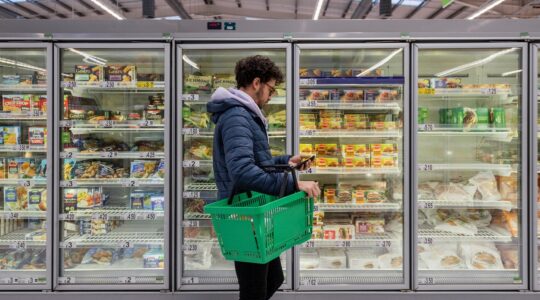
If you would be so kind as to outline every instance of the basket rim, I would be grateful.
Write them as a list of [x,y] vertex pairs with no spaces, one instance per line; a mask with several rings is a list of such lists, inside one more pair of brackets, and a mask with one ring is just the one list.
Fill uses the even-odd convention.
[[[204,206],[204,212],[210,214],[236,214],[249,215],[262,214],[270,210],[297,200],[300,198],[306,198],[307,194],[303,191],[299,191],[284,197],[279,198],[264,205],[259,206],[255,207],[241,207],[235,206],[235,207],[227,205],[228,198],[222,199]],[[272,196],[267,194],[255,192],[251,192],[254,194],[252,198],[259,195]],[[243,200],[246,201],[247,199]]]

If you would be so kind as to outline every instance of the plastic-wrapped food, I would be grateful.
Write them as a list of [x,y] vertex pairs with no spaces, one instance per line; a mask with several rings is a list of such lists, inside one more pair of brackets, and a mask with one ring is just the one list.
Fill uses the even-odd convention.
[[143,256],[143,267],[146,268],[156,268],[163,269],[164,267],[164,255],[162,251],[158,249],[155,249],[145,253]]
[[157,165],[158,165],[157,161],[151,160],[137,160],[131,162],[131,169],[130,173],[132,178],[148,178],[155,173]]
[[505,201],[509,201],[513,203],[517,203],[519,198],[519,182],[516,174],[509,176],[496,176],[497,183],[499,191],[501,195],[501,199]]
[[322,226],[313,226],[312,231],[312,239],[324,239],[324,231]]
[[498,245],[497,247],[501,254],[502,261],[505,268],[506,269],[512,269],[514,270],[519,268],[519,259],[520,255],[518,250],[517,247],[508,245]]
[[211,255],[212,243],[198,243],[196,249],[192,251],[184,251],[184,256],[185,268],[188,270],[194,270],[209,269],[211,266]]
[[115,262],[118,258],[118,254],[115,249],[103,248],[91,248],[85,255],[82,260],[81,264],[95,264],[110,265]]
[[460,269],[464,267],[464,262],[458,254],[457,248],[456,244],[448,244],[443,244],[432,245],[419,254],[419,258],[424,262],[426,267],[433,270],[448,269]]
[[478,122],[478,118],[476,113],[474,109],[466,107],[464,109],[463,128],[470,128],[474,127],[477,123]]
[[353,225],[327,225],[323,227],[324,235],[324,239],[329,240],[350,240],[355,238],[355,234],[354,227]]
[[457,217],[450,217],[440,224],[433,229],[437,230],[444,231],[456,234],[459,234],[471,236],[476,235],[479,229],[470,221],[466,219]]
[[491,227],[492,228],[501,233],[506,233],[514,237],[519,237],[519,228],[518,215],[516,211],[498,211],[494,213],[492,220]]
[[319,255],[317,251],[313,249],[305,249],[301,251],[300,256],[300,269],[303,270],[315,269],[319,268],[320,258],[319,260]]
[[212,157],[212,147],[203,143],[199,142],[195,142],[189,149],[189,153],[193,159],[200,160],[210,160]]
[[489,226],[491,222],[492,218],[491,214],[489,210],[475,209],[466,209],[460,211],[459,214],[465,219],[472,221],[473,224],[479,228],[481,228]]
[[188,213],[201,213],[201,215],[204,211],[204,205],[207,203],[202,199],[190,199],[185,202],[185,212]]
[[462,185],[454,183],[440,183],[435,187],[434,192],[437,200],[444,201],[472,201],[473,199],[472,195],[467,192],[467,191],[463,189]]
[[497,186],[497,182],[493,173],[488,171],[489,172],[481,172],[476,175],[469,180],[471,183],[476,185],[478,190],[482,197],[481,200],[488,201],[497,201],[501,200],[501,195],[498,190]]
[[359,218],[355,220],[356,233],[360,235],[371,234],[377,234],[384,233],[385,231],[385,219],[383,218]]
[[403,218],[402,214],[395,214],[388,223],[384,226],[384,230],[388,232],[397,233],[401,234],[403,231]]
[[480,270],[495,269],[500,270],[504,268],[499,251],[496,248],[493,243],[461,243],[459,251],[461,255],[465,260],[466,265],[470,269]]
[[378,257],[379,265],[380,269],[401,269],[403,266],[403,257],[401,252],[393,251],[382,255]]
[[319,249],[320,264],[320,268],[325,269],[345,269],[347,260],[344,251],[341,249]]
[[348,265],[349,269],[362,270],[373,270],[379,268],[379,262],[378,257],[374,254],[367,251],[359,250],[355,249],[351,249],[346,252],[347,256]]
[[451,216],[452,216],[452,211],[447,209],[439,209],[435,210],[431,209],[427,209],[425,210],[421,210],[426,217],[426,223],[427,223],[432,226],[436,226],[442,223],[446,220]]

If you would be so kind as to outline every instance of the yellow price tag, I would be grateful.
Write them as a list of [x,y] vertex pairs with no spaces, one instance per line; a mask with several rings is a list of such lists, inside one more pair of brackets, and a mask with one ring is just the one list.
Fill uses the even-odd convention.
[[432,88],[419,88],[418,91],[419,94],[424,95],[433,95],[435,94],[435,90]]
[[138,81],[137,83],[137,87],[140,88],[153,88],[154,86],[154,82],[150,81]]

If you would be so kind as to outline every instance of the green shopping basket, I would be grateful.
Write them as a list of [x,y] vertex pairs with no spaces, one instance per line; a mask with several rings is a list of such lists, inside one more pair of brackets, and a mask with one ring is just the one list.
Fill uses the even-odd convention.
[[[298,185],[294,169],[288,165],[273,165],[262,168],[269,172],[283,172],[280,196],[275,196],[254,192],[236,194],[237,189],[235,184],[230,197],[204,206],[205,212],[211,215],[213,225],[224,257],[229,260],[262,264],[273,260],[286,250],[311,238],[312,228],[314,203],[312,198],[307,199],[306,193],[298,190]],[[284,196],[288,181],[289,171],[293,176],[296,192],[288,196]]]

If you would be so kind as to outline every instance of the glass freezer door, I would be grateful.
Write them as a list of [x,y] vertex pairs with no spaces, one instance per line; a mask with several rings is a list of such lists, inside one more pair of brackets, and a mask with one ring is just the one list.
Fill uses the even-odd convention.
[[307,157],[316,155],[315,164],[310,170],[301,172],[299,180],[318,181],[323,194],[315,201],[313,235],[311,240],[297,247],[296,266],[298,276],[296,286],[300,289],[336,289],[347,290],[370,289],[405,289],[408,285],[407,222],[407,185],[405,175],[407,168],[408,129],[403,127],[407,122],[407,102],[408,47],[404,44],[368,45],[299,45],[296,53],[298,72],[295,104],[299,107],[297,120],[298,139],[297,150],[300,155]]
[[107,45],[73,45],[60,45],[56,48],[58,92],[56,115],[56,143],[58,147],[57,192],[59,267],[57,284],[60,289],[129,289],[160,289],[168,287],[167,279],[168,270],[168,168],[169,164],[168,147],[168,46],[163,44]]
[[416,203],[416,255],[417,269],[416,284],[419,289],[517,289],[526,287],[527,264],[525,254],[526,242],[523,227],[526,222],[525,206],[522,200],[526,183],[524,147],[525,134],[523,105],[525,98],[523,81],[526,76],[522,44],[499,44],[447,45],[415,45],[415,54],[417,65],[415,88],[417,129],[415,149],[417,163],[415,191]]
[[535,185],[536,195],[533,196],[531,207],[535,208],[532,212],[531,216],[533,221],[533,228],[536,229],[532,240],[535,257],[531,258],[534,260],[534,269],[532,274],[535,274],[534,281],[534,290],[540,290],[540,237],[539,233],[540,215],[540,183],[538,174],[540,173],[540,155],[538,151],[540,148],[538,145],[540,133],[539,129],[540,115],[540,107],[539,103],[540,99],[540,72],[539,74],[540,66],[540,45],[537,44],[532,46],[532,57],[534,58],[531,64],[533,70],[531,80],[532,84],[531,103],[535,104],[536,110],[533,111],[532,121],[537,123],[532,127],[537,129],[533,132],[536,141],[533,149],[537,150],[532,154],[536,156],[536,160],[531,162],[531,165],[536,166],[534,177],[532,177],[537,179],[531,183]]
[[[203,213],[204,205],[217,200],[217,193],[212,164],[212,150],[215,124],[211,122],[210,115],[206,110],[206,104],[210,101],[212,93],[219,88],[232,88],[237,86],[234,73],[236,62],[247,56],[260,55],[269,57],[280,69],[284,75],[285,82],[277,86],[276,93],[263,109],[269,124],[268,133],[272,156],[291,154],[289,115],[291,111],[289,98],[290,76],[289,46],[281,44],[269,44],[237,45],[228,45],[183,45],[178,48],[178,72],[179,88],[177,96],[177,113],[178,165],[176,169],[180,171],[178,178],[178,227],[179,255],[178,260],[180,264],[177,286],[181,289],[237,289],[237,282],[233,262],[225,260],[220,250],[209,216]],[[290,287],[291,261],[288,251],[281,256],[285,277],[284,288]]]
[[47,165],[51,157],[52,148],[48,138],[50,115],[47,108],[50,97],[51,63],[52,48],[43,44],[27,45],[0,44],[0,141],[0,234],[0,289],[50,289],[50,233],[50,190],[47,183],[51,175]]

